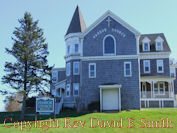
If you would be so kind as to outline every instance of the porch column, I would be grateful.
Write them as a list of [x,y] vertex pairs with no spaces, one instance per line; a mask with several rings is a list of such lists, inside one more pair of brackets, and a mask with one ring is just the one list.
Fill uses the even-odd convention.
[[151,98],[155,97],[154,96],[154,82],[152,80],[151,85]]
[[172,82],[172,96],[174,99],[174,79]]
[[102,112],[102,88],[100,88],[100,112]]
[[170,99],[171,93],[171,85],[169,81],[168,84],[169,97]]

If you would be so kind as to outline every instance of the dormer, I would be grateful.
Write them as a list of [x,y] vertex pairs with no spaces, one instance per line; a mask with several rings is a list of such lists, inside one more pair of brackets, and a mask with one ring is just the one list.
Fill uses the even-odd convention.
[[58,80],[58,71],[52,71],[52,83],[56,83]]
[[142,45],[143,51],[150,51],[150,39],[148,37],[144,37],[144,39],[142,41]]
[[164,40],[159,36],[158,36],[155,41],[156,43],[156,51],[163,51],[163,44]]

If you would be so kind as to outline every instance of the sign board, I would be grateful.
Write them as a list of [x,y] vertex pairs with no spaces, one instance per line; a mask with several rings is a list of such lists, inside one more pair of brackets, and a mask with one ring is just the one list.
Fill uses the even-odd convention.
[[54,112],[54,98],[51,98],[45,97],[43,98],[36,98],[36,112],[40,112],[38,113],[42,112],[40,113],[44,112],[42,113],[46,112],[50,112],[50,113]]

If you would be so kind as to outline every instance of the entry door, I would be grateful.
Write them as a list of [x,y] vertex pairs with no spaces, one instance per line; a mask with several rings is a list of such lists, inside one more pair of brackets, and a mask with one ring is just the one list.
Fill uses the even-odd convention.
[[102,94],[103,98],[103,110],[118,110],[118,103],[119,105],[118,98],[118,88],[116,89],[103,89],[103,96]]

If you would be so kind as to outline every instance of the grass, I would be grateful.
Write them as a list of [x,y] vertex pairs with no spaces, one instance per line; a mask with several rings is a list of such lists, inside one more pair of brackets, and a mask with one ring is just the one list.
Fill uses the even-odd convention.
[[[92,113],[88,114],[71,112],[64,112],[61,114],[57,116],[58,123],[59,127],[55,128],[48,128],[51,123],[51,127],[56,126],[57,123],[54,124],[53,121],[47,123],[43,121],[49,121],[48,116],[42,116],[41,119],[41,129],[40,126],[40,122],[36,124],[37,129],[36,127],[35,129],[35,123],[29,122],[33,124],[32,125],[31,129],[28,122],[26,127],[24,122],[22,124],[23,129],[20,122],[19,124],[15,123],[16,128],[15,126],[14,128],[13,123],[7,123],[6,126],[12,126],[11,128],[8,128],[4,126],[3,122],[5,118],[11,117],[13,118],[13,122],[17,120],[20,113],[21,112],[9,113],[0,113],[1,117],[0,118],[1,122],[0,127],[0,133],[15,133],[19,132],[30,133],[28,132],[37,133],[43,133],[41,132],[53,133],[60,132],[65,133],[69,132],[76,133],[89,133],[93,132],[100,133],[98,132],[105,133],[120,133],[118,132],[125,133],[167,133],[177,133],[177,109],[173,108],[170,108],[166,109],[145,109],[139,110],[123,111],[119,113]],[[171,123],[172,128],[147,128],[149,127],[153,127],[152,121],[158,122],[168,117],[168,121],[172,121],[172,125]],[[122,117],[122,124],[123,126],[119,129],[116,125],[114,129],[114,123],[113,121],[119,121],[119,127],[120,125],[120,121]],[[92,124],[94,128],[90,128],[91,124],[91,120],[90,118],[97,118],[99,121],[99,126],[95,127],[97,125],[97,121],[98,120],[94,119]],[[34,117],[25,117],[26,121],[30,120],[34,120]],[[129,125],[128,127],[128,124],[129,118],[134,121],[134,123]],[[164,127],[168,126],[165,122]],[[145,123],[141,123],[140,121],[141,120]],[[151,121],[149,124],[148,126],[148,121]],[[146,125],[146,128],[141,128],[145,126]],[[111,126],[111,122],[112,120],[112,125]],[[161,127],[163,126],[161,123]],[[68,128],[63,128],[66,127]]]

